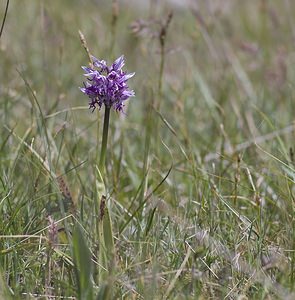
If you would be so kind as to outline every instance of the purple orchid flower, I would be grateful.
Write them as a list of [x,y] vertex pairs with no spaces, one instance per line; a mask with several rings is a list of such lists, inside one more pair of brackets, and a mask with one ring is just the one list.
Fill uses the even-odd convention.
[[134,91],[129,89],[127,82],[135,73],[128,74],[122,70],[125,63],[123,54],[122,54],[109,68],[104,60],[99,60],[92,55],[93,67],[89,67],[81,66],[85,73],[84,74],[87,78],[87,82],[84,82],[84,87],[79,89],[90,98],[89,103],[89,107],[93,112],[96,108],[101,109],[103,104],[109,108],[113,107],[116,111],[123,112],[124,102],[131,97],[135,96]]

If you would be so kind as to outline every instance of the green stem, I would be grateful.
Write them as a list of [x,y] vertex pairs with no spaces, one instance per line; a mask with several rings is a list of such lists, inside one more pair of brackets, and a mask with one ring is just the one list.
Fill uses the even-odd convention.
[[[105,182],[104,178],[105,172],[105,162],[107,149],[107,145],[109,125],[110,113],[111,107],[105,106],[105,111],[103,128],[101,149],[99,165],[99,170],[102,176],[100,179],[104,186],[104,191],[99,197],[99,208],[100,218],[98,218],[98,226],[99,248],[98,259],[99,257],[99,262],[106,270],[102,269],[104,268],[99,269],[98,276],[99,283],[100,285],[110,279],[113,271],[115,267],[115,251],[113,237],[112,224],[108,209],[105,202],[106,200],[106,195],[103,194],[107,192],[106,185],[102,182]],[[111,291],[111,283],[109,283],[105,290]],[[103,299],[107,299],[106,295]]]
[[4,26],[8,11],[9,4],[9,0],[7,0],[6,6],[3,19],[2,22],[1,28],[0,31],[0,39],[1,37],[3,32]]
[[107,146],[108,135],[109,123],[110,111],[110,107],[105,106],[104,124],[103,127],[103,134],[102,141],[100,158],[99,167],[100,171],[103,172],[105,166],[105,162]]

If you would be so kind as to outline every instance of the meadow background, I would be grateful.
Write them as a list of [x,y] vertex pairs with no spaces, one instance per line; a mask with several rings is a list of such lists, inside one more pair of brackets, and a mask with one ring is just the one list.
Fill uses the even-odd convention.
[[[101,1],[79,0],[45,1],[45,0],[10,1],[7,18],[0,41],[0,110],[1,120],[0,155],[0,299],[294,299],[295,263],[295,210],[294,104],[295,78],[295,2],[290,0],[274,1],[253,0],[243,1],[228,0],[218,1]],[[107,175],[104,179],[108,187],[106,202],[112,222],[115,245],[115,258],[103,282],[96,276],[104,266],[98,264],[99,245],[97,236],[99,213],[98,201],[97,164],[100,148],[103,111],[88,111],[88,99],[79,90],[84,79],[81,65],[88,65],[88,57],[80,41],[79,30],[83,33],[91,54],[110,63],[121,54],[125,55],[127,71],[137,73],[129,82],[136,95],[125,107],[125,114],[112,113],[107,159]],[[1,1],[0,16],[2,22],[6,1]]]

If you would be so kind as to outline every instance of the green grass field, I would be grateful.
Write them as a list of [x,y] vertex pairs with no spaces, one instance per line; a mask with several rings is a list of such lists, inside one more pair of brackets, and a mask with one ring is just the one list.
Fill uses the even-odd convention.
[[[295,2],[291,0],[202,1],[176,1],[127,1],[79,0],[45,1],[45,0],[10,1],[0,43],[0,108],[1,124],[0,147],[0,299],[270,299],[295,299],[295,50]],[[79,29],[83,34],[92,55],[111,63],[120,55],[125,54],[127,72],[137,72],[129,83],[137,95],[126,102],[125,114],[111,113],[105,173],[98,168],[101,145],[104,110],[91,112],[88,108],[88,99],[79,89],[85,79],[81,66],[88,65],[88,57],[79,36]],[[3,18],[6,4],[4,0],[0,4],[0,23]]]

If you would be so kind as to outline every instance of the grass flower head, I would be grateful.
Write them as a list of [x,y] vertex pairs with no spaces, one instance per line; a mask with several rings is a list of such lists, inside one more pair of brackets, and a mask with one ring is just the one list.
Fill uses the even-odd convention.
[[89,103],[89,107],[93,112],[96,108],[100,109],[104,105],[109,108],[111,107],[117,111],[123,111],[124,103],[127,99],[135,95],[133,90],[130,90],[127,84],[128,79],[134,76],[135,73],[128,74],[122,70],[125,63],[123,54],[122,56],[115,60],[115,61],[109,68],[104,60],[98,60],[96,57],[92,56],[93,66],[89,67],[81,66],[85,73],[84,74],[87,78],[87,82],[84,82],[84,87],[79,89],[90,98]]

